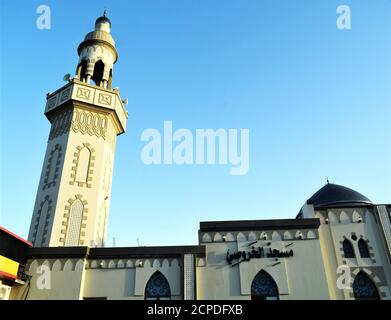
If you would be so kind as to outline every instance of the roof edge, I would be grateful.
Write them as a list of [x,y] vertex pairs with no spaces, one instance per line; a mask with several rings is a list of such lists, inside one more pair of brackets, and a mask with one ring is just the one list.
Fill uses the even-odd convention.
[[307,229],[318,228],[320,224],[320,220],[317,218],[307,218],[305,219],[282,219],[260,220],[249,220],[227,221],[220,221],[200,222],[200,232],[217,231],[250,231],[259,229],[260,230],[275,230],[298,229]]
[[63,258],[68,258],[107,259],[112,258],[161,257],[178,257],[187,254],[195,254],[198,256],[205,256],[205,246],[201,245],[196,246],[157,246],[135,247],[104,247],[100,248],[80,247],[44,247],[30,248],[28,251],[28,259],[40,259]]

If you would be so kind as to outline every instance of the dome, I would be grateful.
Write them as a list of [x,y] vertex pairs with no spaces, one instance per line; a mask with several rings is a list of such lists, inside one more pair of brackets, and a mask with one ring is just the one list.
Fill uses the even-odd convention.
[[115,47],[115,42],[112,36],[108,33],[104,31],[98,30],[96,30],[91,32],[86,35],[84,41],[92,41],[105,42],[109,44],[114,47]]
[[96,20],[95,26],[95,30],[87,34],[84,39],[80,44],[78,48],[79,57],[84,48],[89,47],[96,45],[102,45],[111,48],[114,58],[114,64],[118,58],[118,54],[115,47],[115,43],[114,39],[110,33],[111,21],[104,15],[100,17]]
[[356,191],[346,187],[339,185],[328,183],[314,194],[311,198],[307,200],[307,204],[311,204],[315,207],[328,206],[326,207],[351,206],[366,206],[372,204],[372,203],[368,198]]
[[95,24],[104,23],[108,23],[110,26],[111,29],[111,22],[109,18],[108,19],[105,15],[100,17],[96,20]]

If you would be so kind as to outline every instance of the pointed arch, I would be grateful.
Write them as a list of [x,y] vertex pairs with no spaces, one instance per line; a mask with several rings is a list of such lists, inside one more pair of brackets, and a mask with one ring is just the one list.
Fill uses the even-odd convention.
[[53,271],[61,271],[62,269],[62,263],[60,259],[58,259],[53,263],[52,270]]
[[81,226],[83,216],[84,206],[83,202],[79,199],[76,199],[72,204],[70,210],[70,214],[68,228],[66,236],[66,246],[77,246],[79,245]]
[[72,271],[73,269],[73,261],[71,259],[67,259],[65,263],[63,265],[63,271]]
[[257,240],[257,237],[255,233],[254,232],[250,232],[248,236],[248,241],[253,241]]
[[160,261],[158,259],[154,259],[153,262],[152,267],[157,269],[158,268],[162,267],[161,266]]
[[86,146],[84,146],[79,152],[77,168],[75,181],[78,183],[87,184],[88,180],[90,163],[91,159],[91,153],[90,149]]
[[171,291],[169,283],[166,278],[160,271],[156,271],[150,278],[147,283],[145,289],[145,300],[170,300],[171,298]]
[[296,240],[297,239],[301,239],[300,240],[304,239],[304,236],[301,230],[298,230],[295,235]]
[[285,231],[283,235],[283,239],[285,240],[289,240],[293,239],[293,238],[291,234],[289,231]]
[[358,246],[361,259],[362,258],[370,258],[370,255],[368,247],[366,242],[361,238],[358,242]]
[[101,86],[102,84],[105,65],[102,60],[98,60],[95,64],[93,74],[91,79],[94,81],[96,86]]
[[50,271],[52,271],[52,267],[53,261],[48,259],[45,259],[41,265],[42,266],[44,265],[48,267]]
[[247,241],[247,239],[245,235],[241,232],[239,232],[236,237],[237,242],[243,242]]
[[361,215],[356,211],[354,211],[352,215],[352,221],[356,223],[358,222],[362,222],[362,220],[363,220]]
[[40,264],[39,263],[37,260],[33,260],[32,262],[29,262],[27,267],[26,268],[30,273],[34,273],[37,272],[37,269]]
[[52,150],[50,152],[47,162],[43,186],[43,190],[44,190],[56,185],[59,175],[60,167],[62,156],[62,148],[60,144],[56,144]]
[[341,211],[340,216],[340,223],[350,223],[351,221],[351,220],[347,212],[343,211]]
[[[95,163],[95,149],[88,143],[84,143],[76,147],[76,151],[74,154],[73,165],[71,169],[70,181],[70,185],[76,185],[80,187],[84,187],[91,188],[92,186],[93,175],[93,171]],[[90,113],[79,113],[80,121],[83,122],[83,126],[79,131],[86,130],[93,130],[93,125],[91,125],[92,118],[94,118],[94,115]],[[81,120],[82,117],[85,120]]]
[[171,268],[178,268],[179,266],[179,264],[178,259],[175,258],[171,260]]
[[88,204],[87,200],[83,200],[83,196],[81,194],[77,194],[74,198],[70,198],[67,202],[67,204],[65,207],[65,214],[63,215],[63,219],[61,229],[61,235],[59,241],[62,246],[77,246],[85,244],[85,236],[88,217]]
[[345,239],[342,244],[343,248],[344,256],[346,258],[355,258],[354,250],[352,245],[350,241],[347,239]]
[[215,233],[213,240],[213,242],[221,242],[223,239],[220,233]]
[[272,234],[272,241],[281,241],[281,235],[276,231],[275,230]]
[[202,242],[210,242],[212,241],[211,236],[207,233],[205,233],[202,237],[201,243]]
[[79,77],[80,81],[81,81],[85,82],[87,67],[87,60],[85,59],[83,59],[79,65],[78,65],[76,73]]
[[252,300],[279,300],[279,296],[277,284],[274,280],[270,275],[270,274],[263,270],[261,270],[254,278],[252,282],[251,289],[251,296]]
[[204,267],[206,265],[205,260],[206,259],[200,258],[199,258],[197,266],[200,267]]
[[119,260],[117,263],[117,268],[124,268],[124,264],[123,260]]
[[58,143],[52,151],[49,160],[48,158],[47,171],[46,176],[45,176],[47,184],[50,185],[52,184],[55,185],[55,182],[58,175],[60,160],[61,162],[61,147]]
[[149,259],[145,259],[143,263],[143,266],[146,268],[151,268],[152,266],[152,264],[150,260]]
[[36,220],[36,233],[35,237],[33,241],[35,247],[40,247],[44,245],[44,238],[45,232],[47,228],[46,224],[48,219],[48,215],[50,215],[51,201],[49,197],[47,196],[43,202],[41,203]]
[[380,298],[379,293],[375,284],[374,283],[364,271],[360,271],[356,276],[353,283],[353,290],[354,296],[356,300],[379,300]]
[[162,268],[169,268],[169,263],[168,259],[165,258],[162,263]]
[[225,236],[225,241],[235,241],[235,239],[232,233],[228,232]]
[[262,232],[260,235],[260,239],[263,240],[267,240],[269,237],[267,233],[266,232]]

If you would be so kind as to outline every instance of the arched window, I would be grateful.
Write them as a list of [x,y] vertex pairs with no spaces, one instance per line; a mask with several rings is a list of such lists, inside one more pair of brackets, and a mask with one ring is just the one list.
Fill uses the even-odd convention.
[[56,176],[58,164],[60,161],[60,155],[61,147],[58,145],[57,144],[54,150],[53,150],[51,154],[50,159],[47,166],[47,183],[50,184],[56,180]]
[[161,272],[157,271],[152,275],[147,284],[145,290],[145,299],[148,300],[170,300],[171,298],[171,292],[169,284],[167,280],[163,274]]
[[370,256],[370,255],[367,244],[366,243],[363,239],[360,239],[358,242],[358,246],[361,258],[369,258]]
[[68,228],[66,239],[66,246],[77,246],[79,245],[80,235],[81,225],[83,214],[84,206],[81,200],[77,199],[72,203],[70,211],[70,215],[69,219]]
[[56,185],[56,181],[58,177],[58,173],[60,169],[60,164],[62,155],[61,154],[62,149],[60,145],[56,143],[55,148],[51,150],[47,163],[45,177],[43,187],[43,189],[49,188]]
[[85,183],[89,182],[88,181],[88,175],[90,164],[91,156],[91,152],[87,147],[83,147],[79,152],[77,168],[76,177],[76,182]]
[[356,276],[353,283],[353,288],[354,296],[356,300],[378,300],[380,299],[378,291],[375,285],[365,272],[361,271],[356,275]]
[[79,77],[80,81],[85,81],[86,75],[87,66],[87,62],[88,61],[84,60],[78,65],[77,71],[78,72],[76,72]]
[[47,199],[41,204],[41,208],[39,210],[39,215],[37,219],[38,223],[37,228],[37,232],[35,237],[34,244],[35,247],[39,247],[43,246],[43,242],[44,232],[46,222],[49,209],[49,200]]
[[353,249],[352,245],[349,240],[345,239],[343,242],[343,250],[345,258],[355,258],[354,250]]
[[100,60],[95,63],[93,75],[91,79],[94,81],[97,86],[101,86],[101,83],[103,79],[103,74],[105,66],[103,62]]
[[252,300],[279,300],[278,288],[273,278],[265,271],[261,270],[255,277],[252,283],[251,288],[251,294]]

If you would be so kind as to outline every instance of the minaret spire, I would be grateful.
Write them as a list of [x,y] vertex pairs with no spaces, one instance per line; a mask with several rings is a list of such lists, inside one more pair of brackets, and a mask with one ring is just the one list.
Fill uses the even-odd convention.
[[78,48],[79,60],[76,71],[76,75],[79,80],[88,84],[90,84],[92,79],[94,85],[108,89],[112,89],[112,82],[113,66],[119,57],[115,46],[115,42],[110,33],[111,31],[111,20],[106,16],[107,12],[105,8],[103,15],[96,20],[95,25],[95,30],[87,34]]

